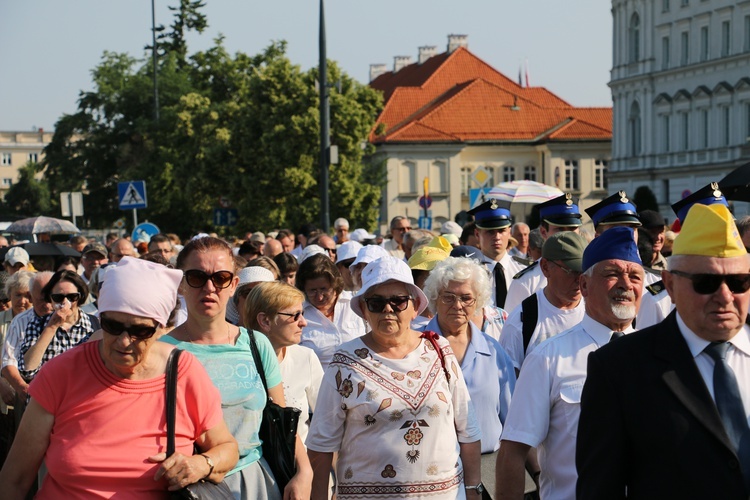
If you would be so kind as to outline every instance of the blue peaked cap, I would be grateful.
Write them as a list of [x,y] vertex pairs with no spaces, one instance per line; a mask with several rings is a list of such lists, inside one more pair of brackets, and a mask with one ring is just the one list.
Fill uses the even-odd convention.
[[621,260],[636,263],[642,266],[642,262],[640,258],[634,236],[634,231],[631,227],[615,226],[605,231],[600,235],[592,240],[584,251],[583,258],[582,269],[585,271],[597,263],[607,260]]

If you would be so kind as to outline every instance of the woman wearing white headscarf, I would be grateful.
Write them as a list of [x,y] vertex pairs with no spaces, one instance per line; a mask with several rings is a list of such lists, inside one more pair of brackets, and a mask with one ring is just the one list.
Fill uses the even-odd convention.
[[[29,386],[30,399],[9,457],[0,473],[4,499],[24,499],[43,459],[48,472],[35,499],[84,498],[163,499],[168,493],[203,479],[219,482],[238,460],[238,446],[223,420],[219,393],[198,361],[188,353],[182,353],[178,366],[176,453],[166,459],[165,396],[165,371],[172,346],[157,341],[157,334],[164,328],[175,305],[177,289],[183,273],[157,264],[125,257],[107,276],[99,298],[103,338],[69,350],[49,361]],[[194,445],[201,451],[193,455]]]

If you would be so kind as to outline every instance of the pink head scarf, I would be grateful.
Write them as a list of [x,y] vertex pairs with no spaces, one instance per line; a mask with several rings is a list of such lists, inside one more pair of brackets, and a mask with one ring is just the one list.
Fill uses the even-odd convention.
[[142,317],[154,319],[163,326],[167,324],[169,317],[176,305],[178,288],[183,276],[181,271],[167,268],[163,265],[130,257],[124,257],[114,268],[108,271],[102,284],[98,300],[98,312],[120,312]]

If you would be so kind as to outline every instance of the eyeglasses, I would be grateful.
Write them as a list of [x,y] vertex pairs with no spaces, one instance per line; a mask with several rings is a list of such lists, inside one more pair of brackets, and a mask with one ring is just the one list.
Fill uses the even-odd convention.
[[750,273],[738,274],[695,274],[675,270],[671,270],[670,273],[679,276],[692,280],[693,289],[697,294],[707,295],[715,293],[720,287],[724,282],[733,294],[739,294],[747,292],[750,288]]
[[338,262],[337,265],[342,266],[348,269],[353,263],[355,259],[353,258],[351,259],[349,259]]
[[475,304],[477,298],[469,295],[460,296],[450,293],[444,293],[439,296],[440,301],[445,305],[451,306],[458,301],[465,307],[470,307]]
[[210,279],[216,288],[219,290],[229,287],[234,276],[232,272],[226,270],[218,271],[210,275],[200,270],[188,270],[184,272],[184,277],[186,282],[190,287],[197,288],[202,288],[207,282]]
[[582,273],[583,272],[575,271],[569,268],[551,260],[546,261],[550,263],[563,270],[566,274],[570,276],[574,276],[579,277]]
[[375,313],[381,313],[385,310],[385,306],[389,305],[394,312],[401,312],[407,309],[409,302],[413,298],[408,296],[396,296],[388,298],[374,297],[364,299],[365,302],[369,311]]
[[295,313],[276,312],[279,315],[287,316],[293,319],[293,322],[298,322],[300,318],[304,316],[304,311],[299,311]]
[[62,303],[66,298],[70,303],[76,302],[81,298],[81,294],[77,292],[75,293],[71,293],[67,294],[57,293],[50,294],[50,297],[53,303]]
[[397,231],[395,230],[407,232],[412,230],[412,227],[410,226],[406,226],[408,227],[401,227],[393,228],[392,231]]
[[334,255],[334,257],[337,253],[337,249],[335,248],[332,249],[328,248],[324,248],[322,249],[329,253],[329,255]]
[[333,292],[333,288],[322,287],[324,288],[310,289],[305,289],[304,292],[307,297],[316,297],[319,295],[325,297],[329,296]]
[[127,326],[121,322],[101,316],[100,319],[100,324],[103,330],[107,333],[114,336],[119,336],[125,331],[131,339],[141,340],[145,340],[152,337],[156,332],[159,326],[135,325],[131,325]]

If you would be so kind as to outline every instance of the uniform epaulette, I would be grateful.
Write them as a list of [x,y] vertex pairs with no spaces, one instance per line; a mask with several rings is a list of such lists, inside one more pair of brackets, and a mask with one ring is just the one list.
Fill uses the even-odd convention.
[[658,281],[646,287],[646,288],[651,295],[657,295],[666,289],[662,279]]
[[529,259],[517,256],[512,256],[512,259],[517,262],[525,266],[530,266],[534,263],[533,259]]
[[518,279],[527,273],[538,265],[538,260],[530,265],[513,276],[513,279]]

